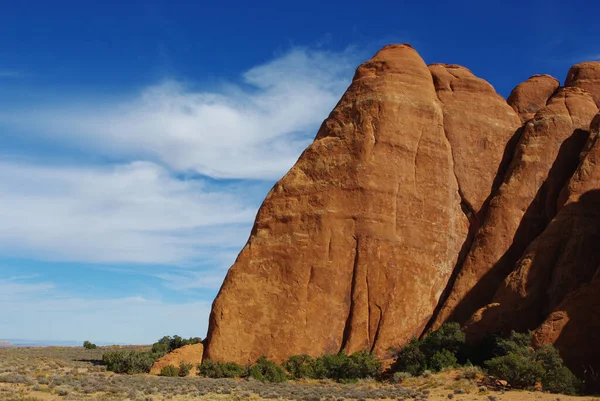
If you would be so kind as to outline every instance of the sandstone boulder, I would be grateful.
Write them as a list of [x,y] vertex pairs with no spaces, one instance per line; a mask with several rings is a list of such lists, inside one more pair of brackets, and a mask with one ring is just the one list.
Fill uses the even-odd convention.
[[534,117],[535,113],[545,106],[548,100],[560,85],[559,81],[555,78],[549,75],[534,75],[514,88],[508,97],[507,102],[519,115],[523,123]]
[[157,360],[153,365],[150,371],[150,374],[155,375],[159,375],[164,367],[171,365],[177,367],[179,367],[182,362],[185,363],[192,364],[192,368],[189,375],[193,376],[197,374],[197,365],[201,363],[204,350],[204,345],[201,343],[184,346],[176,349]]

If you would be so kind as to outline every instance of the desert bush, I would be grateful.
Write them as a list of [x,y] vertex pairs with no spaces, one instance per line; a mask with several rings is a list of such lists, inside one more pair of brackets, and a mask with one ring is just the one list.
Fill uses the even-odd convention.
[[460,352],[465,343],[465,334],[462,332],[459,324],[454,322],[444,324],[437,330],[429,334],[421,341],[420,348],[429,361],[436,353],[446,350],[450,352],[455,356]]
[[327,378],[339,381],[350,381],[372,377],[373,378],[378,377],[381,372],[382,365],[375,355],[365,351],[360,351],[350,355],[342,353],[336,354],[326,354],[314,360],[313,365],[314,377],[322,379]]
[[239,378],[245,376],[247,373],[247,368],[244,367],[236,363],[230,362],[223,363],[221,362],[216,362],[209,360],[204,360],[202,364],[198,365],[198,375],[211,378]]
[[153,364],[161,355],[153,352],[131,351],[115,351],[103,353],[102,360],[103,364],[106,365],[107,370],[117,373],[125,373],[130,374],[145,373],[149,372]]
[[171,352],[176,349],[188,345],[200,343],[201,339],[198,337],[192,337],[188,339],[185,339],[177,335],[173,336],[165,336],[153,344],[152,349],[153,353],[161,354],[165,354]]
[[444,350],[439,351],[432,355],[429,361],[428,366],[429,368],[439,372],[440,371],[446,368],[451,368],[457,366],[457,359],[454,353],[446,349],[442,349]]
[[188,376],[194,364],[186,363],[183,361],[182,361],[179,366],[179,375],[180,377],[184,377]]
[[168,366],[163,367],[160,372],[160,376],[171,377],[176,377],[180,375],[180,369],[172,365],[168,365]]
[[414,338],[405,346],[399,350],[395,350],[396,361],[392,364],[392,370],[396,372],[406,372],[414,376],[419,376],[427,367],[427,362],[426,357],[420,347],[421,343],[418,339]]
[[429,369],[439,371],[444,368],[456,366],[458,361],[457,356],[464,350],[465,344],[465,336],[458,323],[446,323],[437,330],[431,333],[422,340],[414,338],[405,346],[399,350],[392,350],[395,352],[396,360],[392,366],[392,370],[396,372],[400,371],[407,372],[415,376],[421,375],[425,370]]
[[249,370],[248,374],[251,378],[265,382],[265,381],[278,383],[286,381],[287,377],[285,372],[282,367],[281,367],[274,362],[266,358],[266,356],[261,356],[256,362]]
[[97,348],[96,344],[91,343],[91,342],[86,340],[85,342],[84,340],[83,347],[86,349],[95,349]]
[[512,332],[508,338],[499,340],[497,350],[501,354],[485,362],[490,374],[506,381],[516,388],[529,388],[535,386],[536,382],[541,382],[544,390],[555,393],[576,394],[582,390],[582,384],[575,376],[563,363],[557,349],[550,345],[545,345],[535,350],[531,346],[531,333],[520,333]]
[[287,360],[283,362],[282,367],[287,371],[289,379],[300,379],[307,378],[309,379],[316,378],[314,367],[314,359],[308,355],[304,354],[298,355],[290,356]]

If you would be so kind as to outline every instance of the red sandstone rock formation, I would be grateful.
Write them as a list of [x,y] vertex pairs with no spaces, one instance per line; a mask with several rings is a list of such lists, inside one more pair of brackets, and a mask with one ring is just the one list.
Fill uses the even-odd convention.
[[[589,123],[598,110],[598,63],[582,63],[571,69],[564,89],[550,76],[534,76],[514,89],[507,104],[489,84],[461,66],[438,64],[428,66],[409,45],[389,45],[359,67],[351,85],[293,168],[272,188],[259,211],[249,240],[230,270],[213,305],[204,358],[248,364],[264,354],[278,361],[294,354],[319,354],[368,349],[384,357],[387,347],[399,346],[448,320],[466,322],[470,339],[496,330],[535,329],[536,341],[555,343],[572,366],[599,352],[595,343],[575,344],[578,335],[598,322],[594,317],[600,302],[595,292],[600,258],[597,192],[600,188],[600,145],[597,141],[599,116],[589,136]],[[594,305],[583,312],[585,301]]]
[[468,228],[468,221],[461,208],[450,145],[444,133],[442,107],[437,98],[431,75],[425,63],[410,46],[387,46],[358,68],[352,84],[319,131],[315,140],[302,155],[294,167],[272,189],[260,209],[250,238],[228,275],[213,305],[205,357],[216,360],[229,360],[245,363],[265,354],[277,360],[293,355],[370,349],[382,354],[389,347],[419,334],[431,315],[454,267]]
[[463,265],[459,267],[458,274],[447,299],[434,320],[433,330],[448,320],[465,323],[476,310],[490,302],[499,285],[512,270],[515,263],[529,244],[540,234],[555,214],[558,194],[576,167],[579,160],[579,155],[587,139],[589,123],[598,110],[589,94],[578,88],[564,88],[559,90],[535,116],[526,123],[508,172],[501,187],[491,201],[484,223],[478,232]]
[[559,81],[554,77],[547,75],[534,75],[514,88],[507,100],[507,102],[519,115],[523,123],[534,117],[535,113],[545,106],[548,100],[560,85]]
[[584,62],[574,65],[569,71],[565,82],[565,86],[572,86],[584,89],[590,93],[594,99],[598,107],[600,107],[600,62]]

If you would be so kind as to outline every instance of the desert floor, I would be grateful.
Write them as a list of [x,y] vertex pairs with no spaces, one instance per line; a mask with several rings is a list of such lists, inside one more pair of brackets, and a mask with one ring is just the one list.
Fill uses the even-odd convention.
[[41,348],[12,348],[0,349],[0,400],[18,401],[83,400],[133,400],[137,401],[186,400],[257,400],[268,399],[291,400],[394,400],[511,401],[529,400],[552,401],[600,401],[600,397],[574,397],[536,392],[496,390],[485,386],[479,378],[470,379],[460,370],[445,372],[424,377],[406,379],[400,384],[384,384],[369,380],[362,380],[355,384],[341,384],[330,381],[303,381],[272,384],[249,380],[209,379],[197,377],[173,378],[144,375],[119,375],[108,372],[100,364],[102,353],[107,349],[86,350],[81,347],[45,347]]

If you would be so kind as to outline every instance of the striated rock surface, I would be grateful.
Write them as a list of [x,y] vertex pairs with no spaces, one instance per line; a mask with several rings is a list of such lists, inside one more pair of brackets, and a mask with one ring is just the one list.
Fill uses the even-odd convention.
[[514,88],[507,99],[507,103],[518,113],[520,118],[523,123],[534,117],[535,113],[545,106],[548,100],[560,85],[559,81],[555,78],[549,75],[534,75]]
[[264,354],[278,362],[296,353],[313,355],[370,350],[385,358],[389,347],[397,347],[451,320],[464,324],[470,341],[497,331],[532,329],[537,343],[554,343],[574,371],[588,364],[596,369],[599,351],[593,336],[598,330],[600,245],[600,115],[590,122],[598,112],[598,63],[581,63],[570,69],[564,89],[549,75],[537,75],[518,85],[505,102],[490,84],[458,65],[434,64],[428,66],[409,45],[389,45],[359,67],[347,91],[295,165],[270,191],[259,211],[249,239],[226,278],[212,308],[204,358],[248,364]]
[[429,66],[434,82],[436,91],[443,108],[444,120],[444,129],[451,146],[454,162],[454,168],[463,204],[463,208],[476,222],[483,206],[490,194],[504,155],[506,145],[521,125],[520,119],[488,82],[473,75],[471,71],[461,66],[444,64],[434,64]]
[[585,155],[562,195],[566,202],[560,211],[540,236],[532,242],[494,297],[494,305],[469,323],[469,332],[478,337],[485,333],[509,329],[520,331],[533,329],[543,322],[546,317],[559,306],[568,295],[582,285],[590,282],[600,266],[600,189],[600,144],[597,140],[600,122],[600,115],[594,119],[590,129],[591,133]]
[[468,229],[468,221],[460,206],[461,201],[453,168],[452,152],[443,130],[443,115],[428,68],[414,49],[405,45],[387,46],[358,68],[350,87],[319,131],[313,144],[308,147],[296,164],[272,189],[259,210],[251,236],[226,278],[211,311],[206,358],[247,363],[264,354],[277,360],[303,353],[311,355],[368,349],[383,355],[388,348],[419,334],[431,315],[453,269]]
[[565,82],[565,86],[579,87],[586,90],[591,94],[595,101],[597,106],[600,107],[600,61],[594,62],[585,62],[577,64],[570,68]]
[[179,367],[182,362],[194,365],[190,371],[190,376],[195,376],[197,373],[197,365],[201,363],[204,350],[204,345],[201,343],[184,346],[176,349],[157,360],[153,365],[149,373],[153,375],[159,375],[163,368],[170,365],[177,367]]
[[536,113],[535,117],[526,123],[508,171],[503,183],[491,201],[485,221],[477,233],[463,265],[459,266],[458,273],[447,298],[435,317],[432,329],[449,320],[465,323],[476,310],[492,301],[492,297],[504,279],[512,270],[516,262],[526,248],[543,230],[556,213],[558,194],[578,165],[580,153],[587,139],[589,123],[598,110],[588,92],[577,88],[562,88],[549,100],[547,105]]

